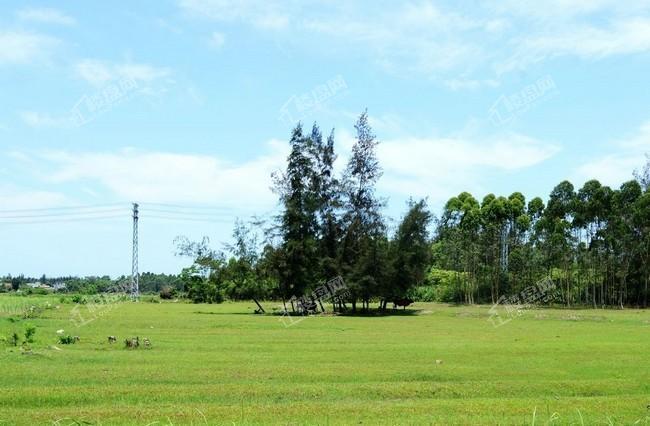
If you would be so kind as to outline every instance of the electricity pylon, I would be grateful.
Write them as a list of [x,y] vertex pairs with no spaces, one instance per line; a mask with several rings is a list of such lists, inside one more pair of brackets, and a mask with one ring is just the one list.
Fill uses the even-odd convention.
[[132,263],[131,286],[131,295],[132,299],[137,300],[139,296],[139,283],[138,260],[138,214],[139,212],[137,203],[133,203],[133,232],[132,255]]

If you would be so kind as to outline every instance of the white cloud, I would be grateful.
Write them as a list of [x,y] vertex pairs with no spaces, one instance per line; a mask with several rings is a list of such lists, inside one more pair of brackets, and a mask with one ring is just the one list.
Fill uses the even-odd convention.
[[597,178],[601,183],[616,187],[625,182],[633,179],[633,171],[642,167],[646,160],[644,154],[650,152],[650,120],[640,126],[636,133],[627,138],[608,144],[610,146],[614,147],[614,152],[608,153],[598,157],[590,159],[579,166],[574,174],[575,181],[584,182],[591,179]]
[[0,204],[5,209],[28,209],[54,207],[64,205],[67,199],[63,194],[55,192],[37,190],[33,190],[26,188],[20,188],[13,185],[0,185]]
[[485,56],[478,44],[465,35],[469,32],[479,30],[484,26],[481,22],[453,12],[442,10],[430,2],[421,2],[416,4],[407,4],[396,10],[388,10],[372,13],[350,13],[342,10],[336,14],[305,19],[302,22],[302,29],[312,33],[328,37],[341,43],[344,48],[356,48],[370,52],[378,63],[391,72],[400,73],[404,72],[433,73],[444,71],[451,71],[476,61]]
[[254,25],[260,28],[270,30],[281,30],[285,29],[289,26],[290,20],[289,15],[279,14],[269,14],[271,15],[266,15],[255,18],[253,22]]
[[484,87],[498,87],[500,83],[498,80],[492,79],[479,80],[473,79],[457,78],[449,79],[444,82],[445,86],[454,91],[465,90],[475,90]]
[[[215,204],[247,210],[269,209],[275,205],[277,198],[270,190],[270,174],[284,168],[288,150],[287,142],[270,140],[264,152],[244,162],[233,163],[213,155],[185,154],[128,149],[106,152],[84,152],[52,151],[29,155],[22,153],[30,162],[30,169],[39,169],[39,177],[51,185],[74,185],[100,193],[107,192],[110,198],[148,202]],[[387,196],[428,196],[434,201],[440,201],[459,191],[476,189],[486,173],[513,173],[540,164],[559,151],[557,146],[514,133],[488,137],[463,136],[418,138],[397,138],[381,141],[377,153],[384,175],[379,183],[379,189]],[[347,130],[336,133],[338,159],[334,168],[340,173],[347,162],[354,138]]]
[[[447,137],[414,137],[381,139],[377,149],[377,157],[384,173],[377,185],[383,195],[427,197],[433,202],[444,202],[451,196],[466,190],[471,191],[480,190],[483,179],[487,175],[495,173],[515,174],[520,171],[540,164],[552,157],[560,151],[559,146],[516,133],[506,133],[498,135],[477,135],[475,131],[467,131],[466,134]],[[350,132],[343,130],[336,133],[337,152],[339,157],[335,165],[338,173],[342,172],[348,160],[355,138]],[[371,122],[380,123],[387,119],[371,117]],[[390,120],[398,126],[403,129],[405,125]]]
[[642,52],[650,49],[650,18],[635,18],[617,21],[605,28],[600,28],[588,25],[572,28],[562,33],[549,35],[541,35],[522,40],[521,49],[529,50],[537,54],[554,56],[567,55],[573,55],[588,58],[599,58],[607,56]]
[[144,64],[125,63],[125,64],[114,65],[115,72],[119,78],[131,79],[148,83],[153,81],[170,75],[170,70],[167,68],[159,68]]
[[39,128],[43,127],[56,128],[63,128],[70,127],[72,124],[70,117],[54,117],[48,114],[31,111],[21,111],[19,115],[24,123],[31,127]]
[[617,188],[621,183],[633,179],[633,171],[637,168],[643,165],[643,157],[634,157],[623,155],[618,155],[612,154],[593,160],[581,165],[578,169],[577,174],[577,182],[584,182],[591,179],[598,179],[602,184],[606,184]]
[[611,13],[629,15],[636,15],[646,12],[650,4],[647,0],[639,0],[632,2],[622,2],[618,0],[547,0],[543,2],[531,0],[498,0],[490,4],[490,9],[496,13],[515,16],[520,19],[528,19],[547,22],[570,21],[576,18],[593,15],[599,13]]
[[550,158],[559,151],[559,147],[519,134],[510,133],[502,135],[479,139],[460,137],[438,138],[411,138],[381,142],[378,148],[378,158],[385,172],[380,185],[392,192],[406,195],[423,196],[428,195],[437,200],[443,199],[456,192],[476,185],[483,173],[493,171],[512,172],[534,166]]
[[237,22],[262,30],[284,30],[289,36],[282,44],[312,48],[317,45],[323,51],[352,53],[367,57],[388,71],[400,75],[416,73],[444,83],[450,90],[473,89],[499,84],[494,80],[506,72],[529,68],[540,62],[559,56],[570,56],[586,59],[598,59],[608,56],[640,53],[650,51],[650,1],[623,2],[612,0],[551,0],[547,2],[512,0],[487,1],[468,8],[458,4],[419,0],[405,3],[393,2],[372,9],[353,2],[329,2],[202,0],[179,0],[178,4],[187,16],[223,22]]
[[42,167],[51,169],[46,180],[53,184],[78,183],[88,188],[96,184],[112,193],[116,198],[146,202],[210,203],[241,208],[272,208],[277,198],[269,190],[271,173],[283,167],[287,152],[287,144],[272,140],[268,145],[268,152],[244,163],[234,164],[214,156],[145,151],[126,149],[114,152],[89,152],[85,153],[55,152],[44,153],[39,156],[45,163]]
[[114,76],[109,67],[100,61],[92,60],[83,60],[75,65],[75,69],[78,76],[90,83],[94,85],[101,85],[113,79]]
[[10,31],[6,32],[0,32],[0,65],[5,64],[24,64],[44,59],[50,54],[53,48],[57,46],[60,42],[55,38],[35,33]]
[[45,23],[48,23],[62,25],[73,25],[77,22],[73,18],[55,9],[49,8],[25,8],[27,9],[22,9],[17,12],[17,16],[22,20]]
[[240,21],[261,29],[274,31],[286,29],[289,25],[290,21],[290,13],[296,9],[298,5],[284,4],[280,2],[253,0],[242,1],[238,0],[180,0],[179,5],[184,12],[191,16],[217,21]]
[[156,80],[170,75],[171,71],[167,68],[160,68],[145,64],[131,63],[113,63],[105,61],[86,59],[79,62],[75,65],[76,74],[81,78],[93,85],[98,86],[103,85],[112,80],[121,79],[128,79],[146,83],[150,83]]
[[225,43],[225,38],[224,34],[214,31],[211,35],[209,40],[209,44],[212,48],[217,49],[221,49]]

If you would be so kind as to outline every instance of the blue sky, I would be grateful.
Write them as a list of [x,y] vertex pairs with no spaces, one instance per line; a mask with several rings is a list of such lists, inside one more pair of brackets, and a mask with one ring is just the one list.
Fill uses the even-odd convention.
[[[234,218],[270,214],[277,207],[268,176],[283,166],[290,130],[299,119],[309,126],[316,120],[326,132],[335,127],[340,168],[353,141],[353,122],[366,107],[380,142],[379,155],[384,171],[378,191],[389,199],[386,214],[398,219],[409,196],[426,197],[437,213],[447,198],[465,190],[481,197],[490,192],[506,195],[516,191],[543,197],[564,178],[578,186],[593,177],[615,187],[628,180],[650,150],[650,52],[650,2],[598,0],[500,1],[420,1],[404,2],[171,0],[113,3],[72,1],[46,2],[3,1],[0,7],[0,211],[0,274],[128,274],[130,270],[130,201],[142,202],[140,270],[177,273],[188,261],[174,256],[173,238],[181,234],[195,239],[208,234],[216,248],[229,239]],[[75,222],[62,213],[60,221],[36,224],[37,209],[108,204],[125,217]],[[155,218],[156,203],[187,206],[185,218],[209,218],[211,222],[171,221]],[[70,210],[42,210],[43,214]]]

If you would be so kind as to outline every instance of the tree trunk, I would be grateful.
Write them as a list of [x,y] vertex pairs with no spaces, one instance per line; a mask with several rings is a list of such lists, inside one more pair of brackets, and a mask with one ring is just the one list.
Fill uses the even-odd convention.
[[253,299],[253,300],[258,307],[261,312],[261,313],[265,313],[265,311],[258,301],[254,298]]

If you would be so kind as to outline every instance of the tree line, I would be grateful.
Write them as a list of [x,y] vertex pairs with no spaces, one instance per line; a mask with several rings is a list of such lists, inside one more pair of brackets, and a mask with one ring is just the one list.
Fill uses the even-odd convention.
[[[365,111],[355,123],[356,138],[342,172],[336,173],[335,130],[324,136],[316,122],[308,131],[300,123],[292,130],[285,168],[271,176],[272,187],[278,198],[280,213],[270,221],[235,222],[232,242],[222,250],[213,250],[207,237],[201,241],[175,240],[179,255],[192,257],[193,264],[177,275],[143,274],[140,278],[141,292],[158,292],[165,297],[185,296],[197,303],[219,303],[225,299],[257,301],[264,300],[282,300],[285,309],[297,310],[306,299],[324,310],[323,300],[314,300],[322,284],[340,276],[345,284],[345,294],[333,298],[333,309],[368,310],[374,301],[383,311],[391,301],[404,298],[459,303],[497,303],[502,297],[518,293],[549,277],[559,290],[552,303],[601,307],[648,306],[650,267],[650,160],[631,180],[614,189],[592,179],[579,188],[565,180],[553,188],[546,201],[539,197],[528,199],[520,191],[507,196],[486,195],[480,201],[467,191],[449,199],[438,218],[433,217],[425,200],[410,200],[402,218],[392,228],[383,211],[387,201],[376,194],[376,186],[383,173],[377,157],[378,142]],[[126,283],[129,278],[90,277],[82,278],[67,277],[67,291],[89,293],[106,291],[117,283]],[[6,277],[16,289],[29,280],[22,277]],[[61,280],[41,278],[42,282]]]
[[433,218],[425,200],[410,201],[406,212],[394,230],[390,231],[383,210],[387,202],[376,194],[376,185],[382,174],[376,153],[378,143],[364,111],[355,124],[356,139],[342,174],[335,173],[334,130],[325,137],[316,123],[307,131],[300,123],[293,129],[289,142],[290,150],[284,170],[272,175],[273,189],[278,196],[281,212],[266,230],[264,247],[258,252],[258,243],[248,225],[238,220],[233,235],[235,242],[225,253],[210,250],[206,240],[196,243],[185,241],[179,245],[180,253],[195,257],[195,264],[183,272],[188,288],[203,289],[189,292],[195,301],[218,301],[226,297],[234,299],[280,299],[293,310],[296,299],[312,296],[314,289],[333,277],[342,276],[348,290],[344,299],[333,307],[368,310],[371,302],[378,302],[381,310],[394,299],[403,297],[459,303],[497,303],[501,297],[517,293],[545,278],[551,278],[560,291],[552,303],[600,307],[647,306],[650,268],[650,162],[629,181],[615,190],[592,179],[578,189],[568,181],[561,182],[552,190],[546,202],[538,196],[529,200],[519,191],[506,197],[488,194],[480,201],[466,191],[450,199],[445,205],[439,218]]
[[[49,277],[43,275],[39,278],[21,275],[15,276],[8,275],[0,278],[0,292],[12,290],[23,290],[27,293],[40,292],[30,288],[27,284],[38,283],[57,288],[57,292],[66,293],[93,294],[112,292],[129,288],[131,280],[130,276],[121,276],[114,278],[107,276],[93,276],[81,277],[71,276]],[[147,272],[140,274],[139,285],[141,293],[159,293],[164,290],[165,292],[182,294],[184,290],[183,283],[179,275],[171,274],[162,274]],[[65,284],[65,287],[58,288],[57,284]],[[45,290],[39,293],[47,293]]]
[[480,202],[466,191],[447,201],[439,222],[433,247],[434,265],[442,269],[454,271],[454,298],[463,303],[496,303],[500,296],[518,292],[545,277],[551,278],[560,290],[555,302],[567,305],[589,305],[595,307],[648,306],[648,297],[650,246],[650,213],[649,168],[648,163],[641,172],[635,173],[636,179],[623,183],[617,190],[601,184],[597,179],[588,181],[579,189],[568,181],[563,181],[553,188],[546,203],[539,197],[527,201],[523,194],[516,192],[507,197],[488,194]]

